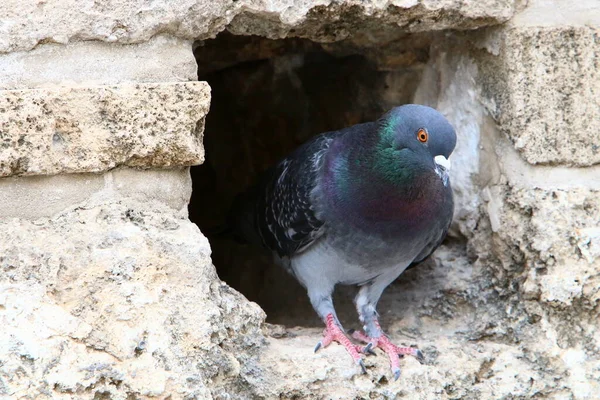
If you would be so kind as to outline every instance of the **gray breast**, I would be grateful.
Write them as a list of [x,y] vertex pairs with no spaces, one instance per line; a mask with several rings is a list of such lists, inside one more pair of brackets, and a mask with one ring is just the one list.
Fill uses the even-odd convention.
[[325,239],[330,247],[334,250],[349,264],[360,265],[369,270],[382,270],[401,265],[407,265],[412,262],[415,258],[432,239],[427,235],[416,235],[411,238],[389,237],[384,237],[374,234],[370,234],[352,229],[346,226],[336,226],[332,227],[328,227]]

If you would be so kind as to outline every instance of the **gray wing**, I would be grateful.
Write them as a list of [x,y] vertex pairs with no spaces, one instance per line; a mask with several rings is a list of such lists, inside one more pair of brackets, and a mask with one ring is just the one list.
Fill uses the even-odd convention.
[[337,131],[320,135],[301,146],[271,169],[265,172],[258,184],[236,199],[234,215],[236,230],[243,238],[252,243],[260,244],[277,253],[280,258],[289,257],[301,251],[309,246],[324,233],[324,222],[317,217],[313,202],[313,196],[323,158],[332,140],[343,132]]
[[434,241],[430,242],[406,269],[414,268],[431,256],[435,251],[442,243],[446,236],[448,228],[447,228],[440,232],[439,240]]

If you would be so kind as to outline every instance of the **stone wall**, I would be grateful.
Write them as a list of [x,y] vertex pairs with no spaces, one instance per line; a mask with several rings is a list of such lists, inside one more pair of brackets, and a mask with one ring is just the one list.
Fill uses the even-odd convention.
[[[423,1],[224,1],[182,0],[163,2],[108,0],[97,2],[11,0],[0,5],[0,231],[0,398],[129,399],[136,398],[560,398],[593,399],[600,393],[600,46],[600,6],[594,1]],[[216,184],[204,174],[194,174],[194,195],[206,199],[191,205],[219,203],[253,176],[219,169],[236,160],[223,152],[236,148],[236,134],[207,123],[225,93],[215,92],[199,77],[258,60],[269,60],[277,74],[293,74],[315,50],[336,61],[348,56],[362,57],[365,74],[377,79],[355,83],[372,107],[358,101],[345,109],[343,101],[301,133],[282,118],[280,135],[299,140],[333,124],[357,123],[393,103],[408,100],[438,107],[457,128],[460,140],[452,161],[457,210],[450,239],[425,266],[410,271],[387,290],[378,308],[389,333],[397,342],[419,346],[426,354],[426,365],[403,359],[403,376],[394,383],[383,355],[366,357],[368,374],[362,375],[339,345],[313,355],[312,350],[322,331],[315,322],[293,317],[310,311],[298,290],[279,289],[289,312],[269,325],[262,309],[220,280],[212,263],[210,242],[187,216],[192,187],[190,167],[205,162],[203,139],[224,161],[214,162]],[[261,151],[274,160],[288,149],[265,146]],[[238,247],[233,267],[255,256]],[[352,321],[351,305],[341,296],[342,319]],[[239,185],[213,191],[231,175]],[[267,279],[290,279],[268,269]],[[252,40],[236,42],[236,35],[256,35]],[[231,40],[213,39],[225,29]],[[254,149],[247,164],[257,168]],[[382,82],[372,92],[366,82]],[[236,76],[247,79],[253,71]]]

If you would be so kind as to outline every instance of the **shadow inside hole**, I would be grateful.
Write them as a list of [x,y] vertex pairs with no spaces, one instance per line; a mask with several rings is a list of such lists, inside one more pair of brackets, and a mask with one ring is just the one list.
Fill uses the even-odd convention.
[[[195,49],[199,70],[199,80],[208,81],[212,90],[211,108],[206,120],[204,144],[207,158],[203,165],[192,168],[193,192],[189,208],[190,217],[208,237],[212,248],[212,257],[220,278],[266,310],[268,322],[302,326],[321,326],[321,322],[312,309],[304,289],[281,268],[273,264],[271,256],[260,249],[238,243],[225,235],[210,234],[215,228],[223,225],[234,197],[254,183],[261,173],[308,139],[317,134],[376,119],[388,109],[411,101],[422,72],[423,62],[393,70],[381,69],[361,54],[333,54],[315,43],[301,39],[271,40],[254,37],[239,37],[225,34]],[[355,288],[338,288],[335,300],[340,319],[355,325],[356,317],[352,300]]]

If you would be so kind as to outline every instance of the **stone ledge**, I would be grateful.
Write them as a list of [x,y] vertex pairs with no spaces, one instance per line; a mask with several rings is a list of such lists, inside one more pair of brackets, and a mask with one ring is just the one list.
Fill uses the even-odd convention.
[[[44,2],[11,0],[0,3],[0,15],[10,23],[0,27],[0,53],[32,49],[39,44],[97,40],[116,43],[137,43],[145,41],[158,34],[169,34],[186,39],[205,39],[213,37],[227,27],[245,34],[266,34],[270,37],[301,36],[316,40],[340,40],[345,36],[351,36],[366,25],[380,28],[384,25],[395,27],[396,31],[419,31],[439,29],[471,29],[507,21],[514,13],[514,0],[489,0],[477,2],[467,2],[456,0],[437,2],[422,0],[406,1],[322,0],[318,2],[283,0],[265,3],[252,0],[229,0],[209,1],[201,0],[148,2],[144,0],[112,0],[82,4],[75,0],[48,0]],[[352,26],[345,27],[339,24],[342,19],[352,22]]]
[[[483,399],[508,398],[512,395],[519,398],[529,398],[545,387],[539,372],[522,356],[524,346],[511,345],[482,341],[471,341],[450,336],[441,329],[439,334],[421,334],[417,340],[428,360],[423,366],[411,357],[404,357],[401,362],[401,374],[398,382],[392,379],[387,356],[379,349],[374,350],[376,354],[364,358],[368,373],[363,375],[341,346],[330,346],[313,355],[309,351],[322,336],[319,329],[292,328],[287,329],[283,338],[268,338],[269,345],[261,354],[261,365],[276,366],[271,372],[274,376],[268,385],[263,384],[259,393],[266,398],[371,399],[451,399],[474,398]],[[409,340],[392,335],[393,340],[401,344],[413,343]],[[485,365],[492,366],[493,371],[480,378]],[[455,396],[446,396],[449,392]]]
[[210,98],[210,88],[205,82],[190,82],[86,87],[67,87],[52,89],[0,91],[0,176],[21,175],[49,175],[61,173],[100,172],[119,166],[144,167],[165,167],[197,165],[203,162],[204,156],[202,137],[205,116],[208,111]]
[[600,28],[572,26],[550,27],[513,27],[489,30],[478,44],[488,52],[481,52],[477,58],[481,73],[484,96],[491,114],[525,160],[531,164],[563,165],[585,167],[600,163],[600,148],[598,141],[600,126],[600,74],[597,61],[600,56]]
[[166,36],[157,36],[147,42],[130,45],[111,44],[95,41],[73,43],[67,46],[54,43],[40,45],[30,51],[0,54],[0,89],[13,89],[51,87],[58,85],[112,85],[125,83],[184,82],[197,80],[197,64],[192,52],[192,45],[190,41]]
[[7,218],[35,219],[53,216],[67,209],[80,206],[89,207],[93,204],[109,200],[115,201],[134,200],[147,203],[155,201],[178,211],[183,210],[185,214],[191,193],[191,179],[188,168],[180,168],[153,170],[143,170],[124,168],[118,168],[102,174],[94,174],[88,173],[45,176],[6,177],[0,179],[0,217]]

